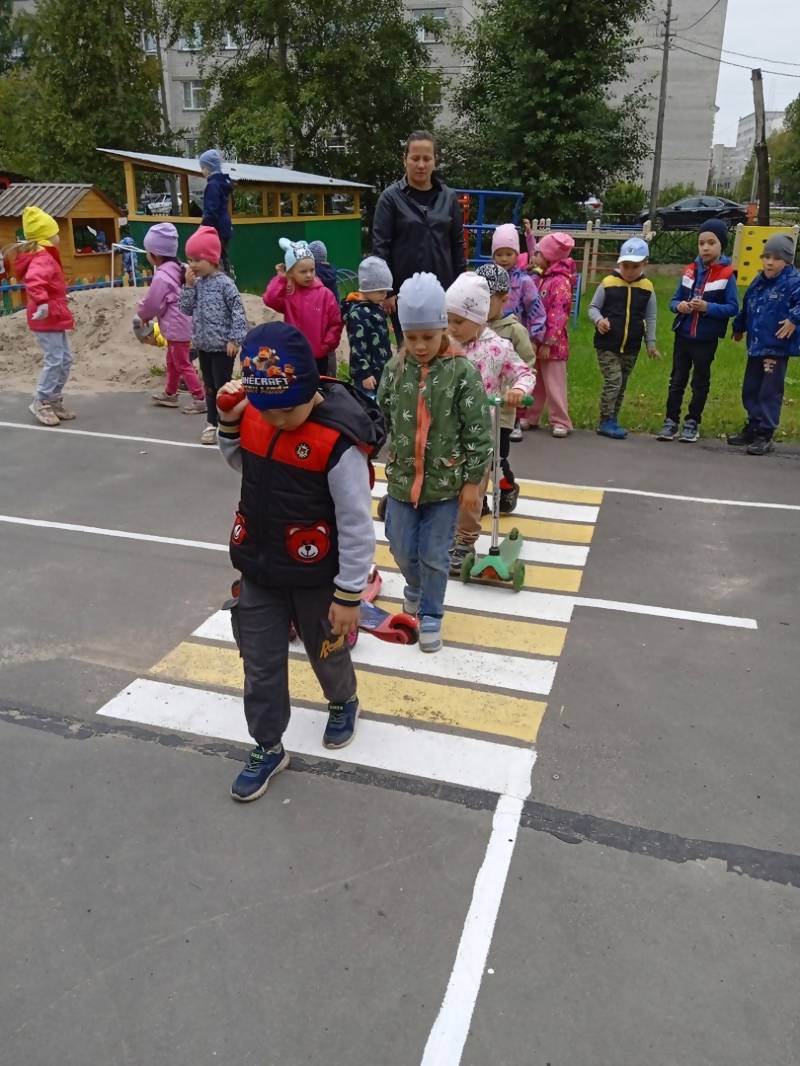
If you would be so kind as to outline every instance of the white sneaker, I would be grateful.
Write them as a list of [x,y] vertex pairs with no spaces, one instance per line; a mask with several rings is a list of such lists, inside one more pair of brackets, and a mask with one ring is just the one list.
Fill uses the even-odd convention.
[[200,443],[207,445],[213,445],[217,443],[217,427],[210,424],[207,424],[202,433],[200,439]]
[[51,427],[59,426],[60,421],[50,403],[41,401],[36,398],[29,406],[29,410],[40,424]]
[[510,442],[520,442],[523,438],[523,431],[521,426],[519,422],[517,422],[511,431],[510,436]]
[[559,425],[554,425],[551,432],[553,437],[558,438],[564,438],[568,436],[569,431],[565,426]]

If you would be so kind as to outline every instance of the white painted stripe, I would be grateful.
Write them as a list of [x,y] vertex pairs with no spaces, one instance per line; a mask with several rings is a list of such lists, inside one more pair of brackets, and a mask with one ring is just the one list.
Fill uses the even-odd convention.
[[745,617],[709,614],[627,602],[579,597],[573,597],[574,607],[588,607],[614,611],[697,622],[722,626],[753,630],[758,629],[757,619]]
[[0,515],[0,522],[16,525],[98,535],[115,538],[165,544],[175,546],[197,548],[216,551],[228,552],[228,545],[221,545],[210,542],[190,540],[97,527],[4,515]]
[[[526,562],[574,567],[582,568],[586,565],[589,552],[588,546],[553,543],[524,538],[520,558]],[[388,543],[383,522],[374,519],[375,537],[379,542]],[[477,547],[478,553],[487,554],[492,540],[489,535],[484,534],[479,537]]]
[[[539,484],[568,489],[588,489],[610,493],[622,494],[668,500],[679,502],[685,502],[716,506],[723,506],[794,511],[800,511],[800,504],[791,504],[718,498],[711,498],[667,493],[605,485],[603,486],[544,481],[525,481],[524,483],[532,485]],[[522,484],[524,479],[516,479]]]
[[[520,496],[514,513],[515,515],[581,523],[596,523],[600,507],[578,504],[571,504],[539,500]],[[380,499],[386,494],[386,482],[376,481],[372,489],[372,497]]]
[[[353,764],[508,795],[523,800],[530,792],[535,752],[532,748],[514,746],[364,718],[360,719],[355,740],[343,751],[331,752],[320,744],[327,717],[322,711],[293,706],[290,723],[283,740],[287,749],[304,756]],[[241,698],[233,696],[139,678],[134,681],[97,712],[104,716],[182,732],[252,744],[246,725]]]
[[[189,442],[160,438],[151,438],[142,436],[128,435],[65,428],[61,426],[57,435],[58,439],[71,436],[118,440],[139,443],[156,444],[187,448],[195,448],[218,454],[218,449],[195,442]],[[0,427],[44,432],[54,437],[53,427],[48,427],[8,421],[0,421]]]
[[[401,670],[404,677],[418,675],[421,680],[435,679],[439,680],[465,682],[478,687],[491,687],[529,694],[548,695],[551,690],[557,666],[556,661],[480,651],[446,645],[435,655],[424,653],[415,645],[406,646],[389,644],[362,633],[351,653],[354,664],[382,669]],[[218,611],[194,631],[192,636],[233,644],[229,612]],[[290,653],[296,658],[305,658],[305,649],[300,641],[290,645]]]
[[420,1066],[457,1066],[461,1061],[477,998],[479,993],[517,837],[523,808],[523,800],[504,795],[499,798],[493,819],[492,830],[483,862],[475,882],[470,906],[464,924],[455,960],[442,1005],[428,1039]]

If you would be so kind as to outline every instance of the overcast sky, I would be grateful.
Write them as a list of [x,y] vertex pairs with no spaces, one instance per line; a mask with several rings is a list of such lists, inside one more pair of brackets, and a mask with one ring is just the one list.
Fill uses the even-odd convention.
[[[748,70],[721,64],[717,100],[718,109],[713,143],[735,144],[738,118],[754,111],[749,68],[756,67],[793,74],[797,77],[780,77],[764,73],[765,106],[767,110],[781,110],[800,94],[800,0],[728,0],[727,17],[723,45],[722,60],[743,64]],[[731,54],[731,50],[760,58],[753,59]],[[779,65],[776,60],[782,60],[791,65]]]

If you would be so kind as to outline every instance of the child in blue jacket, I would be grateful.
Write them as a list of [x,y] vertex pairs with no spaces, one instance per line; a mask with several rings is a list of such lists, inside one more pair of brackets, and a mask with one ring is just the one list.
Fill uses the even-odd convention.
[[735,270],[724,253],[728,235],[726,224],[718,219],[711,219],[701,225],[698,237],[698,257],[685,270],[670,305],[676,317],[672,326],[675,334],[672,371],[670,378],[664,426],[656,439],[671,442],[678,434],[682,403],[690,372],[692,394],[679,442],[694,443],[699,437],[699,427],[710,386],[711,367],[719,341],[725,335],[729,321],[739,309]]
[[220,152],[215,149],[209,149],[200,155],[198,161],[207,183],[204,191],[203,202],[202,225],[214,228],[219,236],[222,250],[221,265],[224,272],[231,275],[231,268],[228,247],[233,232],[229,201],[233,186],[230,177],[222,171],[223,160]]
[[774,450],[772,439],[779,422],[789,357],[800,355],[800,273],[794,266],[795,242],[789,234],[777,234],[766,241],[762,254],[762,269],[749,286],[741,310],[733,322],[733,339],[738,342],[747,333],[747,360],[742,389],[742,401],[748,417],[742,431],[727,438],[729,444],[735,446],[747,445],[747,454],[763,455]]

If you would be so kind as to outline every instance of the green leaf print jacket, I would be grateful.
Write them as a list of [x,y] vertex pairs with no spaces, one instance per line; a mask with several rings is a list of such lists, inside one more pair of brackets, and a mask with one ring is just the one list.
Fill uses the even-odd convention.
[[456,498],[465,483],[479,484],[492,455],[491,421],[485,392],[479,373],[465,357],[448,353],[423,366],[408,353],[404,359],[394,357],[384,370],[378,393],[378,402],[384,414],[391,437],[386,471],[389,496],[398,500],[421,505]]

